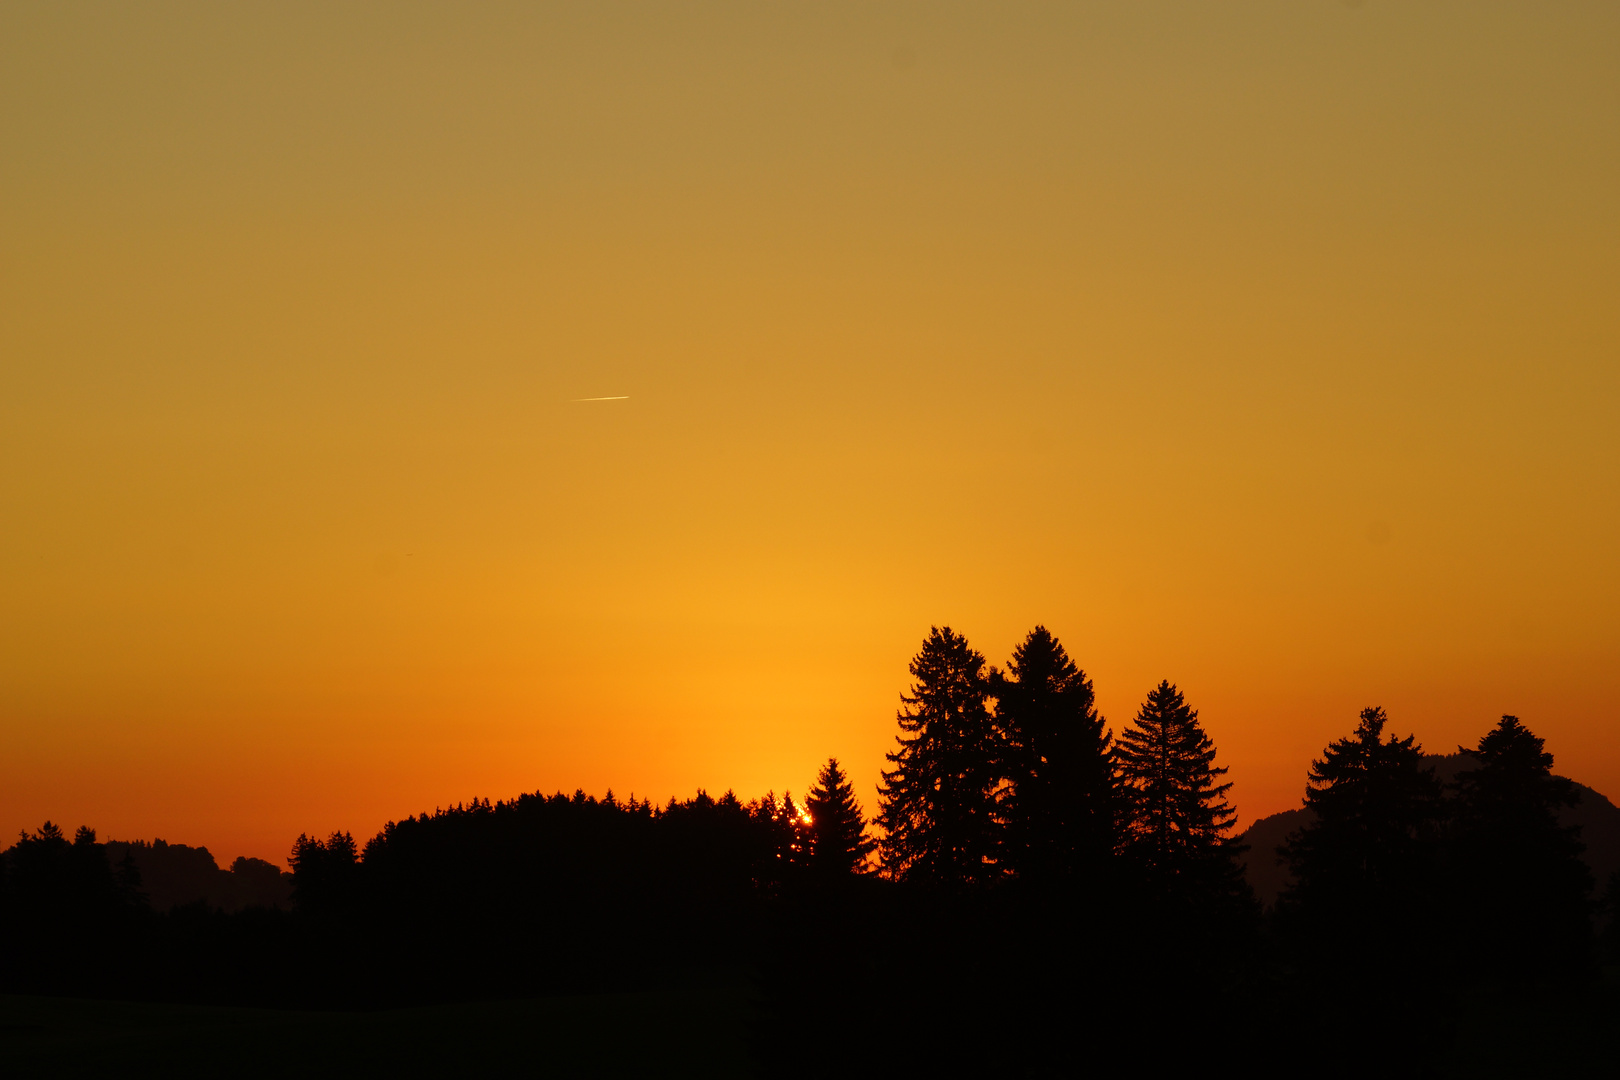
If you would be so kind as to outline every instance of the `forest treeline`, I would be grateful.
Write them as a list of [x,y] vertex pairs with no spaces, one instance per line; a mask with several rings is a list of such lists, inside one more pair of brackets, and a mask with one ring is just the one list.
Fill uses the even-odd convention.
[[[1193,706],[1166,680],[1117,731],[1099,713],[1092,683],[1045,627],[1036,627],[999,668],[948,628],[934,628],[916,654],[870,822],[838,760],[830,758],[803,799],[698,794],[666,803],[581,792],[474,801],[393,822],[362,843],[347,832],[299,837],[292,848],[290,910],[261,903],[154,905],[138,866],[154,849],[101,843],[88,827],[70,837],[47,822],[0,857],[0,980],[6,990],[317,1007],[381,1006],[465,998],[593,992],[700,979],[749,979],[759,1000],[755,1028],[762,1057],[785,1073],[979,1067],[1000,1073],[1082,1063],[1098,1038],[1137,1039],[1158,1059],[1207,1057],[1240,1018],[1267,1009],[1278,1018],[1275,1050],[1353,1064],[1374,1050],[1421,1058],[1448,1038],[1448,1002],[1487,986],[1511,992],[1580,992],[1616,954],[1613,881],[1601,895],[1581,857],[1581,837],[1557,818],[1575,796],[1537,735],[1506,715],[1468,748],[1473,766],[1443,784],[1413,736],[1395,733],[1382,709],[1369,708],[1311,764],[1305,789],[1309,820],[1282,845],[1292,882],[1272,908],[1262,908],[1246,882],[1225,769]],[[1366,1015],[1371,1001],[1389,1022],[1353,1041],[1331,1036],[1346,1015]],[[280,875],[249,863],[236,868],[272,891]],[[805,1057],[806,1039],[829,1057]]]

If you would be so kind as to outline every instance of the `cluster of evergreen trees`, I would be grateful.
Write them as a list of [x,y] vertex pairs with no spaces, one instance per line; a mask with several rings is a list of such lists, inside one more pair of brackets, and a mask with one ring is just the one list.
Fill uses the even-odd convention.
[[1274,924],[1264,928],[1242,872],[1246,849],[1229,837],[1236,817],[1212,742],[1177,687],[1161,681],[1117,739],[1097,711],[1092,684],[1045,627],[1036,626],[999,671],[950,628],[934,628],[909,667],[914,680],[898,716],[901,732],[880,789],[881,852],[885,873],[901,882],[944,889],[1045,888],[1108,895],[1114,903],[1175,915],[1179,927],[1285,939],[1297,964],[1317,971],[1389,970],[1411,955],[1444,953],[1458,969],[1495,977],[1566,978],[1591,969],[1592,885],[1576,830],[1559,825],[1557,810],[1576,801],[1572,783],[1556,777],[1542,741],[1510,715],[1466,751],[1478,764],[1444,786],[1412,736],[1386,735],[1383,709],[1365,709],[1353,734],[1330,744],[1310,770],[1305,801],[1311,820],[1283,848],[1295,882],[1280,901]]
[[[1332,742],[1309,771],[1305,822],[1281,849],[1294,881],[1271,912],[1262,912],[1243,877],[1246,849],[1231,837],[1235,815],[1212,742],[1178,688],[1161,681],[1117,737],[1097,712],[1092,684],[1045,627],[1035,627],[999,671],[950,628],[934,628],[911,664],[913,686],[902,697],[899,736],[880,787],[881,864],[927,928],[905,962],[971,1005],[941,1012],[940,1038],[977,1017],[1000,1015],[1008,1028],[1034,1016],[1036,1028],[1014,1042],[1047,1063],[1066,1054],[1038,1033],[1073,1029],[1078,1016],[1091,1016],[1092,1029],[1144,1034],[1144,1015],[1115,1001],[1149,999],[1162,1055],[1196,1031],[1214,1039],[1221,1025],[1263,998],[1311,1054],[1330,1044],[1341,1060],[1444,1041],[1450,1003],[1477,986],[1578,986],[1595,972],[1593,884],[1576,830],[1559,825],[1558,809],[1574,802],[1573,784],[1555,777],[1542,741],[1509,715],[1467,751],[1475,765],[1444,785],[1412,736],[1389,736],[1383,710],[1367,708],[1350,736]],[[1364,1010],[1370,1000],[1409,1018],[1348,1044],[1324,1030],[1342,1010]]]
[[984,657],[949,628],[934,628],[909,667],[915,681],[898,716],[901,733],[880,787],[881,854],[884,871],[897,880],[947,888],[982,887],[1015,880],[1027,887],[1120,886],[1128,877],[1168,904],[1243,904],[1240,850],[1228,839],[1236,818],[1211,740],[1178,688],[1161,681],[1117,740],[1097,710],[1093,685],[1050,632],[1038,625],[1015,650],[1006,671],[986,666]]
[[[881,777],[877,817],[880,866],[906,930],[886,946],[897,958],[884,977],[906,988],[897,1000],[918,1003],[906,1021],[924,1033],[936,1067],[1044,1068],[1081,1062],[1087,1041],[1132,1031],[1136,1021],[1128,1003],[1141,995],[1163,995],[1151,981],[1174,969],[1203,985],[1191,996],[1174,996],[1155,1007],[1189,1043],[1209,1034],[1208,998],[1235,975],[1242,945],[1251,940],[1260,913],[1242,878],[1241,849],[1230,840],[1235,817],[1213,744],[1181,692],[1167,681],[1155,687],[1129,724],[1116,735],[1098,711],[1093,684],[1048,629],[1038,626],[1018,645],[1005,669],[995,668],[950,627],[934,627],[909,666],[913,684],[902,694],[897,744]],[[989,1028],[1002,1036],[977,1043],[963,1034]]]
[[704,792],[657,807],[648,800],[620,801],[610,789],[602,800],[577,790],[572,796],[527,794],[510,801],[479,800],[390,823],[361,847],[349,832],[334,832],[325,839],[300,834],[290,856],[296,909],[325,917],[350,908],[372,911],[404,902],[443,911],[459,896],[503,895],[533,905],[537,893],[590,892],[599,905],[620,889],[652,884],[675,897],[704,892],[708,899],[772,895],[801,884],[836,880],[861,872],[872,847],[853,788],[836,758],[824,764],[801,809],[790,793],[778,798],[773,792],[744,804],[731,790],[716,798]]
[[[0,934],[0,985],[7,989],[308,1005],[356,1005],[618,988],[706,972],[743,972],[762,989],[761,1046],[795,1047],[809,1025],[849,1056],[878,1055],[903,1031],[913,1066],[1046,1067],[1082,1056],[1086,1037],[1159,1033],[1155,1054],[1217,1038],[1222,1026],[1259,1003],[1303,1031],[1372,995],[1423,1009],[1469,982],[1578,985],[1595,970],[1593,881],[1557,811],[1574,797],[1537,736],[1507,716],[1470,750],[1476,766],[1442,785],[1413,738],[1391,736],[1383,710],[1370,709],[1310,767],[1306,823],[1283,848],[1294,882],[1268,914],[1247,889],[1225,771],[1194,710],[1174,685],[1161,681],[1117,735],[1098,712],[1092,683],[1045,627],[1035,627],[999,670],[949,628],[934,628],[914,658],[871,831],[844,770],[830,759],[801,805],[788,795],[745,802],[730,793],[665,803],[535,793],[500,803],[481,800],[391,823],[363,844],[345,831],[294,843],[292,911],[248,907],[233,914],[201,904],[152,911],[127,845],[117,861],[87,828],[70,839],[49,823],[0,856],[0,924],[30,930]],[[881,1026],[860,1022],[850,1005],[854,985],[882,997]]]
[[1337,979],[1410,967],[1425,985],[1444,971],[1406,962],[1414,955],[1444,955],[1450,974],[1521,981],[1578,979],[1592,970],[1592,875],[1582,860],[1578,830],[1559,825],[1558,809],[1577,800],[1573,784],[1551,773],[1553,757],[1516,716],[1507,715],[1468,752],[1478,764],[1462,772],[1448,790],[1412,736],[1384,735],[1388,720],[1381,708],[1367,708],[1351,736],[1332,742],[1310,771],[1305,803],[1313,818],[1282,849],[1295,881],[1278,903],[1278,920],[1302,949],[1302,962]]

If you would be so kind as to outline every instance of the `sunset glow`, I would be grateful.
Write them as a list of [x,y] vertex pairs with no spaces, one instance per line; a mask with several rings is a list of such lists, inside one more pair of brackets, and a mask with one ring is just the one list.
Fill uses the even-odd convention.
[[1219,748],[1242,824],[1300,803],[1308,763],[1373,705],[1435,753],[1478,742],[1504,712],[1524,718],[1570,777],[1613,796],[1620,786],[1620,6],[1367,3],[1233,5],[514,4],[6,6],[0,29],[0,830],[92,824],[105,839],[165,838],[282,862],[299,832],[373,834],[385,821],[467,799],[559,790],[652,797],[803,791],[836,755],[869,812],[911,658],[932,625],[950,625],[997,665],[1037,622],[1061,638],[1117,730],[1162,678],[1177,684]]

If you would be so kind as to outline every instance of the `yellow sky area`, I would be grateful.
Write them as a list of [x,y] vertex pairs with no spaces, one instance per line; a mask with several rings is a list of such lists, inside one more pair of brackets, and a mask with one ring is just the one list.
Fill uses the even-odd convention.
[[1309,760],[1375,702],[1434,751],[1474,741],[1505,711],[1546,736],[1563,772],[1620,798],[1620,321],[1620,66],[1620,10],[1610,5],[1386,4],[1246,5],[458,5],[7,7],[0,25],[0,831],[60,822],[280,859],[300,831],[373,831],[387,819],[476,796],[577,787],[652,795],[804,789],[829,753],[847,762],[869,810],[908,660],[932,623],[950,623],[998,664],[1036,621],[1051,627],[1091,676],[1116,728],[1160,677],[1180,683],[1216,738],[1244,820],[1297,804]]

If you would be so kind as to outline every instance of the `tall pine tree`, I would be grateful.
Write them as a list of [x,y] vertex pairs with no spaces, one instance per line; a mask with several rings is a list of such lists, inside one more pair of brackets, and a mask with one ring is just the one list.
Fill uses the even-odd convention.
[[1584,861],[1577,828],[1560,826],[1557,811],[1580,800],[1572,782],[1552,775],[1553,757],[1516,716],[1507,715],[1471,749],[1458,748],[1478,759],[1478,767],[1463,772],[1457,777],[1451,843],[1455,879],[1451,905],[1463,934],[1458,960],[1466,967],[1519,979],[1577,975],[1590,964],[1591,926],[1588,898],[1594,882]]
[[1129,824],[1124,841],[1155,895],[1193,900],[1242,892],[1241,873],[1226,835],[1234,826],[1236,812],[1225,799],[1232,783],[1218,781],[1229,770],[1213,765],[1217,750],[1178,688],[1163,680],[1150,694],[1130,726],[1119,735],[1117,754],[1129,804]]
[[885,871],[898,878],[949,887],[979,884],[996,877],[995,738],[987,702],[988,685],[984,657],[950,629],[935,627],[909,666],[915,681],[897,717],[901,731],[897,750],[885,756],[894,767],[881,773],[879,822],[884,831],[879,847]]
[[817,875],[826,878],[835,878],[865,872],[868,857],[877,845],[867,834],[865,822],[852,785],[835,758],[829,758],[818,774],[816,785],[806,797],[805,808],[810,817],[809,865]]
[[1059,641],[1042,626],[1036,626],[1015,650],[1006,673],[991,672],[991,688],[997,702],[996,723],[1000,733],[1002,787],[999,793],[1000,813],[1004,824],[1002,858],[1007,868],[1024,880],[1037,883],[1063,881],[1100,872],[1115,849],[1117,785],[1111,738],[1097,709],[1092,684],[1070,658]]
[[1311,768],[1304,802],[1314,818],[1290,837],[1281,850],[1295,878],[1279,903],[1301,929],[1318,970],[1336,970],[1346,978],[1358,971],[1415,974],[1414,957],[1433,948],[1436,930],[1441,785],[1413,737],[1382,737],[1388,719],[1383,708],[1365,708],[1352,736],[1332,742]]

